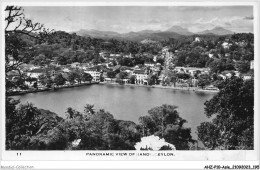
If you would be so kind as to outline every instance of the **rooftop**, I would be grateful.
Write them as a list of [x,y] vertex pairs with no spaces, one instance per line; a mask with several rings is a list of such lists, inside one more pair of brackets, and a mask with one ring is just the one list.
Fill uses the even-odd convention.
[[133,73],[136,74],[145,74],[145,70],[134,70]]
[[43,73],[47,70],[41,68],[38,68],[34,69],[28,72],[35,73]]

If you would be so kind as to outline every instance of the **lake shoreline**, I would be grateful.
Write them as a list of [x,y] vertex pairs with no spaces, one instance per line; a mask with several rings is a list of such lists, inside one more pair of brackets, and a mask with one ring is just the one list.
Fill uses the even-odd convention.
[[[94,105],[94,109],[97,110],[103,109],[113,115],[116,119],[121,120],[134,121],[132,122],[139,123],[139,117],[147,115],[150,109],[165,104],[178,106],[178,111],[183,118],[189,122],[185,126],[192,128],[192,135],[197,139],[195,132],[197,126],[208,119],[204,113],[204,105],[205,101],[209,100],[216,94],[212,93],[196,92],[191,90],[189,91],[169,89],[162,88],[127,84],[125,85],[102,83],[95,85],[87,85],[76,88],[66,88],[55,91],[47,91],[43,93],[36,93],[13,96],[14,99],[21,101],[21,104],[32,103],[37,107],[57,113],[60,117],[64,117],[66,112],[66,108],[71,107],[78,111],[83,112],[86,104]],[[146,87],[144,88],[136,88],[138,87]]]
[[6,96],[15,96],[22,95],[30,93],[35,93],[49,91],[55,91],[60,89],[69,88],[79,87],[89,85],[95,84],[99,84],[99,82],[92,82],[90,83],[84,83],[72,85],[65,86],[61,86],[53,88],[35,89],[37,90],[22,91],[8,92],[6,92]]
[[101,82],[98,84],[105,85],[122,86],[139,87],[149,88],[153,88],[170,89],[184,91],[191,91],[198,92],[213,93],[217,93],[220,91],[214,90],[207,90],[196,87],[174,87],[170,86],[154,85],[150,86],[146,85],[128,84],[121,84],[123,85],[116,83],[111,83]]
[[30,93],[35,93],[49,91],[53,91],[66,88],[70,88],[79,87],[87,85],[99,84],[104,85],[122,86],[137,87],[152,88],[169,89],[184,91],[191,91],[198,92],[213,93],[217,93],[220,91],[212,90],[207,90],[196,87],[174,87],[170,86],[154,85],[150,86],[146,85],[132,84],[121,84],[123,85],[116,83],[98,82],[92,82],[90,83],[84,83],[73,85],[56,87],[54,88],[47,88],[34,90],[26,91],[19,91],[6,93],[6,96],[15,96],[22,95]]

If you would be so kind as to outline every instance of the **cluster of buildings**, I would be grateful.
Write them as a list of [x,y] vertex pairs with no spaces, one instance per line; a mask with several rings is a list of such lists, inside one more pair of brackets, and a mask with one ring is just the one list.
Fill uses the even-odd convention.
[[[129,67],[123,66],[118,65],[117,59],[122,57],[127,58],[133,58],[133,54],[111,53],[106,51],[102,51],[98,54],[105,59],[105,62],[100,64],[87,63],[83,63],[75,62],[70,64],[64,65],[60,65],[53,60],[50,65],[42,67],[29,64],[22,64],[20,67],[20,74],[16,71],[12,71],[7,74],[7,79],[11,81],[16,81],[21,73],[31,78],[38,79],[40,75],[44,75],[47,74],[54,78],[57,74],[62,74],[66,78],[70,72],[78,70],[84,71],[84,72],[89,74],[93,77],[93,81],[100,82],[100,81],[111,82],[116,82],[118,78],[117,73],[124,72],[128,75],[122,79],[123,83],[133,83],[130,79],[134,77],[134,83],[139,84],[147,85],[149,77],[153,76],[157,76],[157,83],[163,82],[166,76],[164,71],[170,70],[180,74],[187,74],[191,77],[190,81],[193,86],[197,86],[198,81],[194,75],[207,74],[211,73],[209,68],[182,67],[175,66],[173,61],[176,57],[172,51],[171,53],[166,45],[161,51],[158,55],[153,55],[152,62],[146,62],[142,65],[138,65],[133,67]],[[217,75],[224,79],[229,78],[233,75],[238,77],[242,75],[237,71],[225,71]],[[229,48],[231,44],[227,42],[222,43],[223,48]],[[116,73],[114,77],[108,76],[108,72],[112,71]],[[157,62],[158,58],[163,58],[164,62],[163,65]],[[250,65],[250,69],[254,69],[254,61],[251,61]],[[243,75],[245,80],[252,78],[250,75]],[[200,37],[196,37],[194,41],[197,42],[201,41]],[[212,58],[213,54],[209,52],[209,57]],[[183,79],[178,82],[185,82]],[[142,54],[145,55],[150,55],[148,54]]]
[[[14,82],[17,82],[22,74],[25,78],[26,81],[26,77],[39,82],[39,77],[42,75],[46,76],[47,75],[51,77],[52,79],[59,74],[63,74],[61,75],[65,78],[67,78],[70,73],[70,72],[80,70],[90,74],[93,78],[92,80],[95,81],[99,81],[100,79],[100,72],[98,72],[94,70],[88,69],[93,65],[90,65],[86,63],[76,63],[78,62],[66,65],[58,65],[40,66],[36,66],[32,64],[24,64],[20,65],[19,70],[19,72],[15,70],[7,73],[7,80]],[[29,87],[32,86],[32,82],[29,82],[25,81],[25,84],[29,86]]]

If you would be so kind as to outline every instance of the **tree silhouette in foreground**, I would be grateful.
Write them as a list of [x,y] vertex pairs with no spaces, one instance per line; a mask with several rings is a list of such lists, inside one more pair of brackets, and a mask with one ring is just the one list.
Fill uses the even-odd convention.
[[139,120],[141,124],[143,136],[155,135],[165,139],[165,141],[170,143],[174,145],[175,146],[177,150],[189,150],[191,144],[195,142],[192,138],[190,134],[191,133],[191,129],[190,128],[186,128],[182,125],[187,122],[186,120],[180,117],[178,112],[177,111],[177,106],[169,105],[164,104],[164,105],[152,108],[148,112],[149,115],[147,116],[140,117]]
[[218,85],[220,90],[220,92],[210,100],[205,102],[205,114],[209,117],[213,117],[212,122],[203,122],[198,128],[198,137],[204,144],[208,149],[235,150],[250,150],[254,148],[254,86],[254,80],[242,81],[244,80],[240,78],[233,77],[224,81]]
[[80,112],[70,107],[66,111],[66,118],[61,118],[54,113],[46,110],[40,109],[28,103],[18,105],[20,101],[8,98],[6,105],[7,116],[6,121],[6,149],[9,150],[88,150],[135,150],[135,144],[141,141],[141,135],[146,136],[153,135],[161,137],[167,142],[174,145],[177,150],[188,150],[190,143],[194,142],[191,137],[189,128],[184,128],[183,125],[186,121],[179,116],[175,106],[167,105],[156,107],[148,111],[149,115],[141,118],[141,125],[135,124],[134,122],[115,119],[112,114],[102,109],[95,111],[93,105],[86,104],[84,111]]
[[[29,58],[34,57],[30,49],[30,45],[25,41],[25,37],[34,39],[36,41],[47,41],[53,34],[53,30],[50,30],[44,27],[44,25],[37,22],[34,23],[31,19],[26,18],[24,11],[22,7],[14,6],[7,6],[5,9],[5,15],[6,13],[5,20],[5,72],[6,76],[10,71],[17,71],[21,80],[23,76],[18,66],[22,65]],[[12,88],[6,84],[6,89]]]

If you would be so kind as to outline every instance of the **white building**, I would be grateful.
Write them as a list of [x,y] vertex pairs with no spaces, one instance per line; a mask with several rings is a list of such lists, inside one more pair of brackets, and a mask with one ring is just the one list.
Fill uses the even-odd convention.
[[156,62],[157,62],[158,56],[154,55],[156,56],[153,56],[153,61]]
[[224,76],[226,75],[220,74],[217,76],[222,77],[223,81],[224,80],[228,77]]
[[192,85],[193,87],[197,87],[198,85],[198,80],[194,78],[194,79],[191,80]]
[[229,49],[229,48],[232,44],[225,42],[222,44],[223,48],[228,49]]
[[84,71],[84,72],[89,74],[94,78],[91,80],[99,82],[100,81],[100,77],[101,73],[97,71],[93,71],[89,70],[88,71]]
[[125,55],[122,57],[127,58],[133,58],[133,56],[131,52],[129,55]]
[[163,47],[162,52],[165,53],[169,51],[169,49],[166,45],[166,47]]
[[173,59],[174,56],[172,52],[166,52],[166,59]]
[[251,60],[250,63],[250,69],[254,69],[254,60]]
[[116,57],[116,54],[110,54],[110,57]]
[[27,72],[27,76],[34,78],[37,78],[38,80],[38,78],[41,74],[45,74],[45,69],[37,68],[38,69],[34,69],[32,70]]
[[241,73],[238,71],[234,71],[236,77],[240,77]]
[[134,70],[132,75],[136,76],[136,84],[147,84],[148,75],[146,74],[144,70]]
[[154,67],[156,63],[149,62],[145,62],[144,64],[147,68],[149,66],[150,67]]
[[241,75],[239,71],[223,71],[222,73],[217,76],[219,76],[223,78],[224,80],[228,78],[231,78],[233,75],[237,77],[241,77],[239,76]]
[[105,51],[103,51],[99,53],[100,56],[104,58],[106,58],[110,57],[110,53]]
[[199,37],[195,37],[195,42],[200,42],[200,38]]
[[62,71],[66,73],[69,73],[70,71],[70,69],[66,68],[65,67]]
[[203,68],[189,67],[175,67],[175,70],[179,73],[184,73],[182,72],[187,73],[192,75],[193,76],[197,71],[201,71],[200,72],[205,74],[209,74],[210,69],[208,68]]
[[208,53],[209,58],[213,58],[214,54],[209,53],[209,55]]
[[248,80],[252,79],[252,76],[250,75],[244,75],[243,78],[243,80]]

